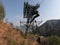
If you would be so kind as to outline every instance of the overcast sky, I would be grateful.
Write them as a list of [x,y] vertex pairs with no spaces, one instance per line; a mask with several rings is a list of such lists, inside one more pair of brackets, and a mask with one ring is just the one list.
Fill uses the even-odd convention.
[[[40,3],[39,4],[41,3],[41,7],[40,5],[39,12],[40,16],[36,18],[36,20],[41,21],[41,20],[45,21],[53,19],[60,19],[60,0],[27,0],[27,1],[32,4],[35,5],[36,3]],[[3,4],[5,8],[6,13],[6,17],[4,18],[8,19],[9,22],[12,22],[16,25],[20,25],[19,24],[20,19],[22,21],[26,19],[23,19],[23,6],[24,0],[2,0]],[[25,0],[25,1],[26,1],[26,0]]]

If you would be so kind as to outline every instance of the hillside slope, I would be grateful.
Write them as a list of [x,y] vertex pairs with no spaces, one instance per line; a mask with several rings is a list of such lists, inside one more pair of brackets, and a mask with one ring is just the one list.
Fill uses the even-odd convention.
[[[27,39],[24,38],[24,34],[19,30],[16,29],[12,27],[13,26],[7,23],[2,21],[2,23],[0,20],[0,45],[37,45],[38,44],[36,40],[37,39],[36,36],[28,34]],[[40,40],[43,45],[44,43],[45,40],[47,45],[47,40],[44,36],[40,36],[41,40]],[[41,44],[40,43],[40,45],[41,45]]]
[[48,20],[48,21],[43,24],[43,25],[39,27],[40,33],[42,35],[47,36],[56,35],[60,36],[60,20]]
[[[17,44],[20,45],[21,40],[23,40],[21,34],[19,33],[21,32],[13,28],[10,24],[3,22],[1,22],[0,25],[0,45],[8,45],[12,45],[12,43],[16,43],[14,44],[17,45]],[[12,41],[13,42],[11,42],[11,41]],[[9,44],[9,43],[10,43],[10,44]]]

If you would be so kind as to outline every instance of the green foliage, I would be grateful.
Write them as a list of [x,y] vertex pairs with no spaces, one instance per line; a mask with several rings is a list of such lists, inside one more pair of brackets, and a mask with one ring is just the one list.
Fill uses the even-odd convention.
[[17,41],[16,41],[12,39],[8,39],[7,41],[7,45],[17,45]]
[[21,31],[20,30],[20,35],[23,37],[25,37],[24,33]]
[[25,45],[25,42],[23,41],[19,44],[21,45]]
[[5,15],[4,7],[1,5],[0,6],[0,19],[4,19]]
[[49,43],[51,45],[60,45],[60,37],[56,36],[50,36],[52,37],[48,37]]

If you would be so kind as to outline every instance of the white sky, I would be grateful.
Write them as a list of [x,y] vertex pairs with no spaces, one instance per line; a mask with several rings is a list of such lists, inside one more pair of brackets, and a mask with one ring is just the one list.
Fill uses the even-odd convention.
[[[39,12],[40,16],[35,19],[38,21],[44,20],[42,21],[44,22],[48,20],[55,19],[60,19],[60,0],[43,0],[39,9]],[[31,1],[33,0],[30,0],[30,2],[28,2],[33,4]],[[34,1],[36,2],[36,0]],[[39,3],[40,3],[41,2],[39,2]],[[35,4],[36,4],[37,3],[35,3]],[[38,0],[38,1],[39,1],[39,0]]]
[[54,19],[60,19],[60,0],[45,0],[41,5],[40,10],[39,8],[40,14],[41,15],[38,19],[37,17],[37,20],[41,20],[40,19],[44,21]]

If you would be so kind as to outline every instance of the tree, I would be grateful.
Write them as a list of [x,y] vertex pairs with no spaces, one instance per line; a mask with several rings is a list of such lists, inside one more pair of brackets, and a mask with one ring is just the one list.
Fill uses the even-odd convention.
[[37,9],[41,6],[39,5],[41,4],[31,5],[27,2],[24,2],[24,12],[23,10],[24,14],[24,18],[27,18],[26,29],[25,34],[27,37],[28,29],[30,27],[29,23],[30,25],[34,20],[36,18],[39,16]]
[[2,19],[3,20],[5,16],[4,6],[3,5],[1,0],[0,1],[0,21]]

